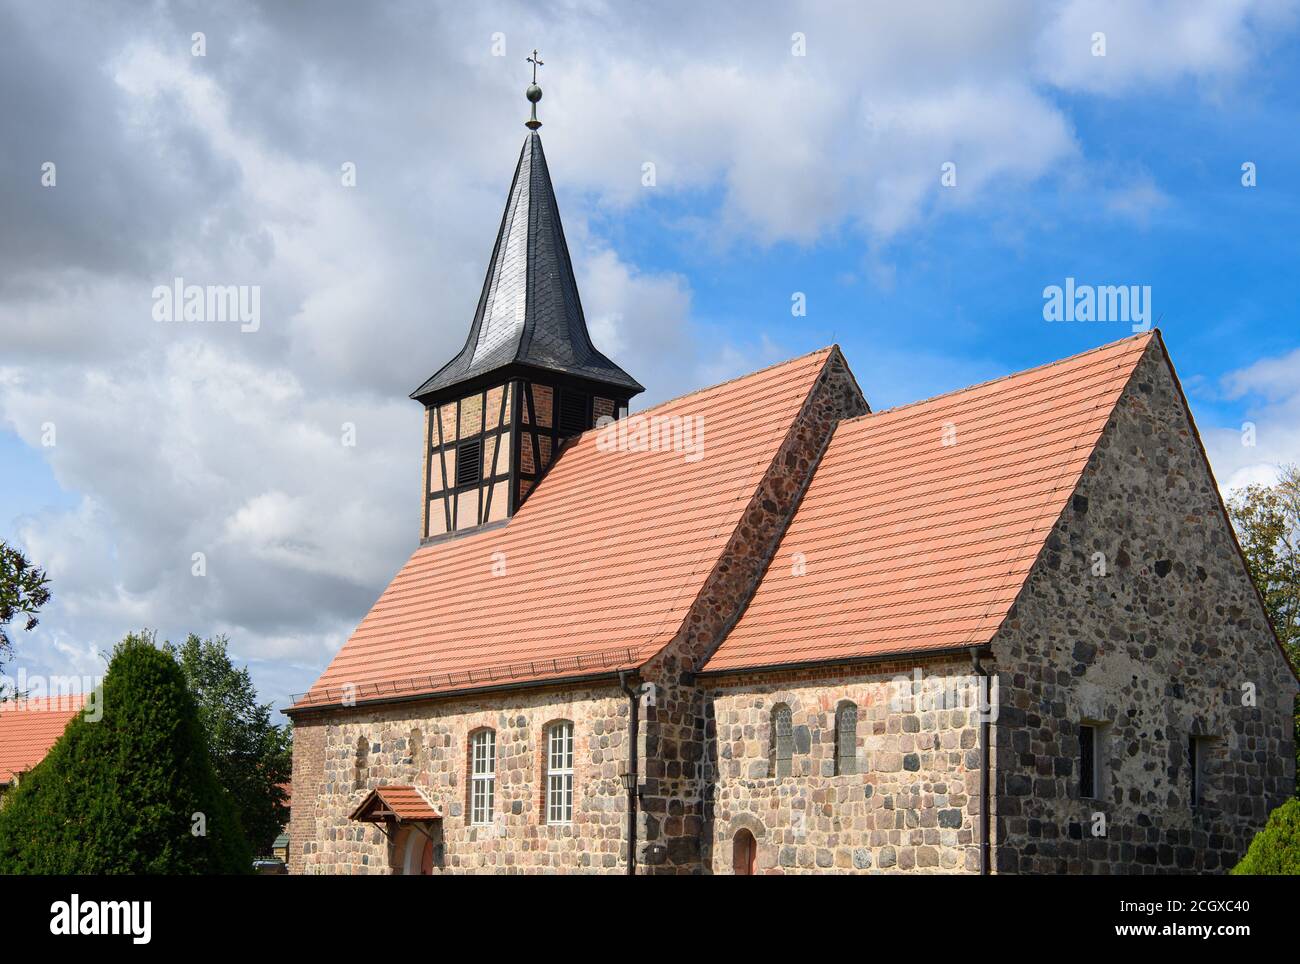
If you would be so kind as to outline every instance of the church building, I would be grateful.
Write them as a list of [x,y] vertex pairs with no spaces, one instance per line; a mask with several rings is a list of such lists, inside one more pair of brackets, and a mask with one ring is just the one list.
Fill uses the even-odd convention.
[[533,83],[533,111],[465,347],[411,395],[424,409],[419,500],[408,507],[419,544],[320,678],[287,711],[295,723],[290,861],[291,873],[1138,873],[1226,871],[1294,786],[1292,705],[1298,685],[1251,582],[1163,338],[1154,330],[1040,367],[913,404],[874,412],[836,345],[629,415],[641,384],[591,343],[539,133]]

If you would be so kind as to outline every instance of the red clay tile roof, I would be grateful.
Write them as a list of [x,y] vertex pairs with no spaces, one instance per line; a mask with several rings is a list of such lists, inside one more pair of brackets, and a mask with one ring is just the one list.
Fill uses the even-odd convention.
[[391,785],[373,789],[353,811],[349,819],[374,822],[385,818],[390,811],[399,821],[439,820],[442,816],[419,788],[408,785]]
[[[1042,367],[931,399],[840,423],[773,561],[743,617],[704,668],[705,672],[942,649],[988,643],[1006,616],[1044,542],[1078,480],[1120,394],[1154,334],[1144,334]],[[957,444],[942,445],[944,428],[952,424]],[[794,553],[802,553],[807,573],[795,575]]]
[[40,762],[63,733],[72,717],[80,710],[85,697],[78,695],[45,699],[26,699],[0,702],[0,784],[11,783],[16,775],[29,771]]
[[[422,547],[412,555],[298,707],[339,703],[349,682],[358,701],[588,674],[640,665],[673,637],[810,391],[832,349],[823,350],[646,410],[641,415],[704,416],[704,457],[694,462],[672,452],[600,452],[595,430],[572,442],[508,526]],[[505,575],[492,575],[497,560],[504,560]]]

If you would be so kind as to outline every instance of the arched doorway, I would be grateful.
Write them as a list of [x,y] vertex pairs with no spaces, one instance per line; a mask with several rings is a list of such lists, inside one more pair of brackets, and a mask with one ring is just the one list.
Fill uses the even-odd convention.
[[431,875],[433,864],[433,841],[425,834],[414,828],[406,828],[399,850],[401,856],[402,875]]
[[757,863],[757,843],[753,834],[750,830],[743,828],[736,832],[733,839],[733,872],[737,875],[755,875]]

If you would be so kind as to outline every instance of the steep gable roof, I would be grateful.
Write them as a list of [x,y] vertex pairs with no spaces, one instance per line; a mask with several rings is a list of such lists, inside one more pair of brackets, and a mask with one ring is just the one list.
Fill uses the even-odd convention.
[[952,649],[988,643],[1004,619],[1080,476],[1130,376],[1155,335],[1147,333],[1031,370],[924,401],[847,420],[839,425],[771,564],[743,617],[702,669],[707,672]]
[[0,785],[11,783],[17,774],[25,773],[41,762],[54,744],[61,737],[69,722],[83,706],[84,698],[80,696],[40,699],[22,699],[0,703]]
[[422,547],[405,564],[308,694],[294,708],[340,703],[347,695],[363,701],[587,675],[640,665],[677,633],[691,604],[737,526],[743,512],[833,351],[829,348],[637,413],[643,417],[703,417],[703,458],[693,461],[676,451],[600,451],[600,430],[590,431],[570,443],[509,525]]

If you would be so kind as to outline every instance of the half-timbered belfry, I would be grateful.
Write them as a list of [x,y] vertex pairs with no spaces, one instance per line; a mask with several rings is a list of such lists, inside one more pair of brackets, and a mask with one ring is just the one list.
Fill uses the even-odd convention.
[[534,82],[526,93],[534,106],[479,302],[465,345],[459,353],[410,396],[425,405],[426,465],[422,538],[432,540],[511,517],[556,456],[562,442],[594,426],[601,417],[616,417],[644,387],[593,347],[587,328],[540,138],[535,108],[542,92]]

